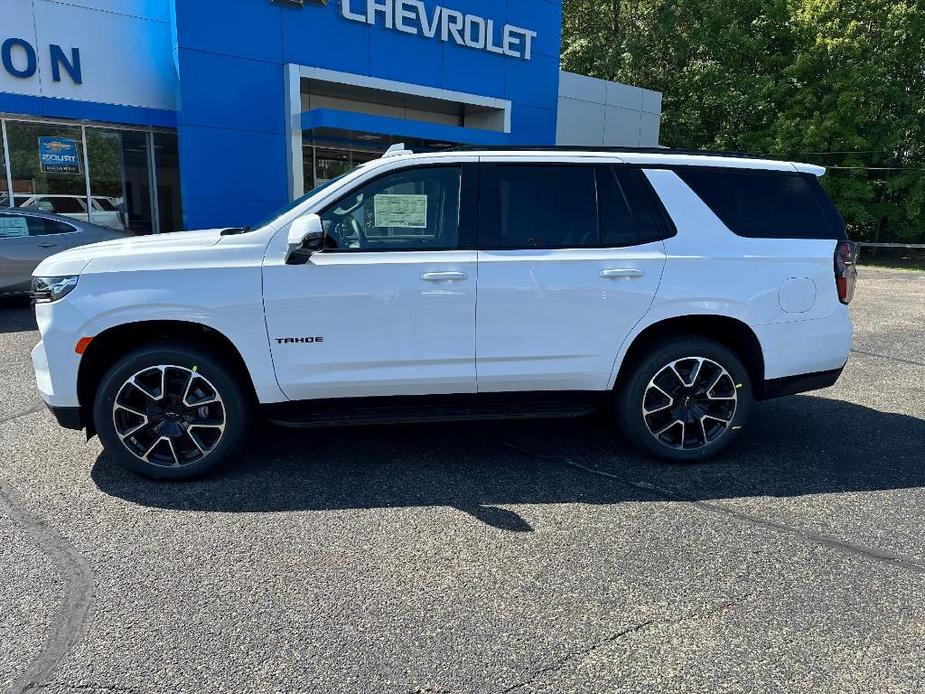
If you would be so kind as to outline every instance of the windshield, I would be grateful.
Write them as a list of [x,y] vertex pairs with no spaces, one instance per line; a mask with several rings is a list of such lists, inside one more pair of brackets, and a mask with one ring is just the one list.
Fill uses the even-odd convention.
[[250,227],[252,229],[258,229],[269,224],[281,216],[296,208],[308,199],[342,179],[346,173],[327,181],[317,186],[313,189],[282,208],[277,210],[273,214]]

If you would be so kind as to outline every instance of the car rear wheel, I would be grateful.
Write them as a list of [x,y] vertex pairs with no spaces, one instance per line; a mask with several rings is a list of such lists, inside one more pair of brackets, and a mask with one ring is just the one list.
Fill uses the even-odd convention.
[[94,422],[104,448],[120,466],[148,477],[171,479],[185,479],[202,475],[227,461],[237,450],[246,437],[250,418],[249,399],[231,369],[220,360],[192,346],[157,346],[151,345],[126,355],[107,372],[98,388],[94,404]]
[[746,369],[736,354],[718,342],[698,337],[671,338],[670,343],[655,349],[635,362],[617,397],[617,417],[620,428],[636,446],[646,452],[667,460],[693,462],[709,459],[731,444],[748,419],[753,401],[751,380]]

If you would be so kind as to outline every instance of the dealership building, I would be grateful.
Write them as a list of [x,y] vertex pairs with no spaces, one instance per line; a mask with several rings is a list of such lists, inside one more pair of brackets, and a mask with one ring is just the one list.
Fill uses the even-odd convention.
[[380,154],[397,141],[419,152],[461,145],[657,145],[662,95],[652,91],[560,71],[562,1],[551,0],[18,0],[5,5],[0,37],[0,205],[30,205],[143,233],[253,223],[315,186]]

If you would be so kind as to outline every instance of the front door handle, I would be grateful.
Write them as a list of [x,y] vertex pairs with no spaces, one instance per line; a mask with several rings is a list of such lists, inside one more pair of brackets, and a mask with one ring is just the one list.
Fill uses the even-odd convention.
[[607,279],[623,279],[642,278],[645,273],[641,270],[633,268],[622,268],[618,269],[611,269],[600,271],[600,277]]
[[59,244],[55,243],[43,243],[39,244],[40,249],[41,248],[50,248],[55,247]]
[[435,282],[448,281],[459,281],[467,279],[467,274],[462,272],[428,272],[420,276],[423,281]]

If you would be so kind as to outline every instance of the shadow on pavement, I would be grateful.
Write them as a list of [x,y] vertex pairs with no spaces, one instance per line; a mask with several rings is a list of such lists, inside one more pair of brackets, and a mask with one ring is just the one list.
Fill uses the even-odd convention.
[[30,305],[30,300],[26,297],[5,298],[0,296],[0,333],[24,332],[38,330],[35,315]]
[[[713,462],[699,465],[664,464],[640,457],[598,420],[477,423],[295,431],[269,428],[255,436],[250,447],[240,458],[208,479],[182,483],[149,481],[117,468],[104,453],[99,456],[90,474],[102,492],[145,506],[181,510],[228,512],[265,512],[441,506],[454,507],[494,527],[510,531],[531,531],[525,519],[502,505],[571,503],[614,504],[630,501],[652,501],[659,497],[636,486],[640,483],[666,487],[684,498],[702,500],[757,496],[784,496],[909,488],[925,485],[925,460],[922,455],[925,420],[816,396],[797,396],[757,405],[750,427],[732,449]],[[627,480],[604,478],[566,464],[565,459]]]

